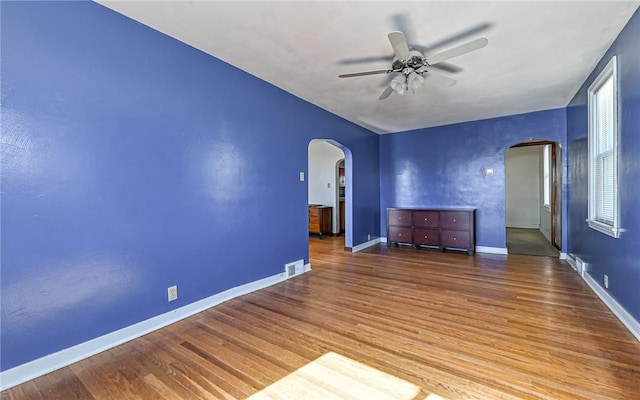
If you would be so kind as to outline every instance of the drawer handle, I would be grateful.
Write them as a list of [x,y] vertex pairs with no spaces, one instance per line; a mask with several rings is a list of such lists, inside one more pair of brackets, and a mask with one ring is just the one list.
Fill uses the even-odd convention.
[[401,232],[400,234],[399,232],[398,236],[402,236]]
[[453,237],[454,242],[456,240],[458,239],[455,237]]
[[453,219],[453,222],[456,222],[456,219]]
[[426,235],[423,237],[426,239],[428,239],[428,236]]

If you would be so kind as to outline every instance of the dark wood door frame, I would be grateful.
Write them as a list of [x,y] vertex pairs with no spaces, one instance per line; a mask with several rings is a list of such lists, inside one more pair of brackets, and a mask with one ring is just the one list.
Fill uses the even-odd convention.
[[556,150],[556,142],[545,140],[539,140],[537,141],[531,141],[519,143],[510,147],[511,148],[522,147],[537,146],[550,145],[551,151],[550,186],[550,194],[551,228],[551,244],[559,250],[561,249],[557,242],[556,233],[557,195],[556,197],[557,189],[557,178],[556,180],[557,173]]

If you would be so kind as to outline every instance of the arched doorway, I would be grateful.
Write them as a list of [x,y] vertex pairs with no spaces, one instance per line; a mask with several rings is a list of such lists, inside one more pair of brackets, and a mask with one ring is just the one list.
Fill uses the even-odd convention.
[[544,140],[532,140],[514,145],[507,149],[505,156],[505,173],[506,223],[507,249],[509,253],[550,256],[557,257],[562,244],[562,154],[560,145],[556,142]]
[[[314,139],[309,142],[308,153],[308,202],[310,210],[310,237],[323,237],[327,234],[339,239],[341,248],[350,247],[352,242],[351,231],[351,168],[352,162],[350,149],[330,139]],[[322,215],[330,210],[330,228],[326,226],[320,227],[316,225],[318,219],[311,214]],[[318,207],[324,208],[322,211],[317,210]]]

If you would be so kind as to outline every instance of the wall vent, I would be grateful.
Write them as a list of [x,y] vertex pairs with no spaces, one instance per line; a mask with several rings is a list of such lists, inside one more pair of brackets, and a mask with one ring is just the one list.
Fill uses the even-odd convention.
[[286,264],[285,265],[285,275],[287,278],[290,277],[300,274],[304,271],[304,262],[303,260],[299,260]]
[[582,276],[588,271],[588,264],[584,262],[580,258],[576,257],[575,259],[576,263],[576,268],[578,273]]

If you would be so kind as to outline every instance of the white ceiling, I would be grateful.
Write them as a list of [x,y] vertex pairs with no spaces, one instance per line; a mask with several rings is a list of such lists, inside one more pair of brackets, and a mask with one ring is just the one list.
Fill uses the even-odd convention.
[[[638,6],[639,1],[536,1],[532,2],[438,1],[409,2],[257,1],[103,1],[99,3],[214,56],[318,106],[377,133],[382,134],[562,107],[566,106]],[[360,63],[350,63],[357,59],[393,55],[386,33],[395,30],[404,30],[410,45],[424,46],[427,57],[480,36],[490,40],[487,47],[448,61],[458,72],[442,72],[458,81],[452,88],[428,83],[419,93],[400,96],[394,93],[387,100],[377,100],[388,82],[388,75],[379,75],[339,79],[338,74],[389,68],[391,61],[382,60]]]

